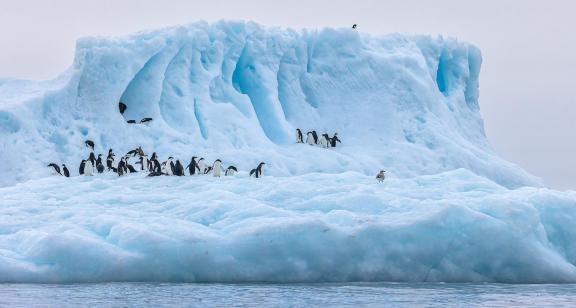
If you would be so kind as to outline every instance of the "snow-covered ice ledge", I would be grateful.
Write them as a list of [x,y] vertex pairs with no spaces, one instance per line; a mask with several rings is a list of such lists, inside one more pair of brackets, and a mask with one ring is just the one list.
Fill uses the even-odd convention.
[[236,178],[188,177],[184,178],[168,177],[152,179],[141,176],[90,178],[47,178],[0,189],[0,282],[90,282],[113,281],[230,282],[442,281],[451,282],[576,282],[576,230],[573,226],[576,219],[576,193],[562,193],[540,188],[507,189],[461,168],[445,173],[408,179],[393,179],[378,185],[372,177],[350,172],[336,175],[313,174],[291,177],[269,177],[257,180],[242,174]]

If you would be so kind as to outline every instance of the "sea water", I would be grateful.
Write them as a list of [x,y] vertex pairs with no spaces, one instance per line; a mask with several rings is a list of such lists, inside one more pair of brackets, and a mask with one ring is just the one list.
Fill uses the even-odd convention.
[[0,284],[0,306],[5,307],[353,307],[431,307],[435,306],[450,307],[469,307],[478,306],[501,307],[519,306],[526,307],[572,307],[576,305],[576,284],[541,284],[537,285],[519,284],[438,284],[368,283],[325,284],[187,284],[165,283],[102,283],[98,284]]

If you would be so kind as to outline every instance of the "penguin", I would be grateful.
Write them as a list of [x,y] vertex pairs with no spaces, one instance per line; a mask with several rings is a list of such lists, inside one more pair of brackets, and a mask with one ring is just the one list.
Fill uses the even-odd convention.
[[150,164],[151,166],[151,172],[161,172],[161,166],[160,162],[156,159],[152,159]]
[[86,164],[86,160],[82,160],[79,168],[79,174],[82,175],[84,174],[85,164]]
[[318,144],[318,136],[316,131],[314,130],[313,129],[312,133],[314,140],[314,144]]
[[108,169],[111,170],[113,168],[114,162],[114,158],[115,156],[112,149],[109,149],[109,154],[108,152],[107,160],[106,164]]
[[376,178],[379,183],[382,183],[385,179],[385,171],[383,170],[379,170],[381,171],[377,174]]
[[156,171],[152,171],[154,172],[150,172],[147,176],[148,177],[153,177],[165,175],[164,173]]
[[189,170],[189,174],[191,175],[195,175],[197,170],[200,175],[200,169],[195,159],[198,157],[192,156],[190,164],[185,168]]
[[134,120],[128,120],[127,123],[130,124],[136,124],[136,121]]
[[97,162],[94,152],[91,152],[89,156],[88,161],[90,161],[92,165],[92,167],[95,167],[96,165],[96,160]]
[[352,29],[356,29],[357,28],[357,24],[353,24]]
[[124,174],[127,174],[128,172],[129,171],[127,165],[128,167],[128,162],[127,157],[124,157],[123,160],[124,160],[123,171]]
[[310,132],[307,132],[307,136],[306,143],[309,145],[313,145],[315,144],[314,139],[312,132],[308,131]]
[[330,142],[328,134],[322,134],[322,137],[320,138],[319,145],[320,147],[327,148],[329,147]]
[[149,170],[149,162],[147,156],[144,154],[145,155],[141,155],[138,162],[134,163],[136,164],[140,164],[141,165],[140,168],[141,171],[148,170]]
[[99,154],[96,160],[96,166],[99,166],[97,165],[102,164],[102,154]]
[[70,177],[70,173],[65,164],[62,164],[62,168],[63,174],[65,177]]
[[199,175],[205,174],[206,169],[206,165],[204,161],[204,158],[200,158],[198,161],[198,164],[197,164],[199,172]]
[[170,163],[169,169],[172,171],[172,176],[175,172],[175,164],[172,157],[169,157]]
[[340,139],[338,137],[338,133],[335,133],[333,137],[331,138],[330,139],[330,146],[332,147],[336,147],[336,142],[337,142],[341,143]]
[[214,163],[212,167],[213,175],[215,177],[221,177],[222,168],[221,161],[220,159],[217,159]]
[[261,162],[258,166],[257,168],[251,170],[250,172],[250,176],[254,175],[257,179],[258,178],[262,177],[262,169],[265,164],[264,162]]
[[151,118],[143,118],[140,122],[140,124],[143,124],[148,125],[154,120]]
[[137,149],[139,157],[140,156],[146,156],[144,152],[141,147],[140,145]]
[[226,169],[225,174],[225,176],[232,176],[237,172],[237,168],[234,166],[230,166]]
[[96,160],[96,169],[98,173],[103,173],[105,168],[104,169],[104,165],[102,163],[102,154],[99,154]]
[[61,170],[60,172],[60,168],[57,164],[51,163],[47,166],[53,168],[54,174],[54,175],[57,174],[62,175]]
[[303,136],[301,131],[298,127],[296,130],[296,143],[304,143],[303,140]]
[[157,156],[156,152],[153,152],[151,158],[150,157],[149,170],[152,172],[156,171],[158,172],[162,171],[160,169],[160,167],[157,171],[156,168],[161,166],[157,158]]
[[119,102],[119,110],[120,114],[122,114],[123,115],[127,108],[127,105],[122,102]]
[[85,143],[86,147],[90,148],[93,152],[95,146],[94,142],[91,140],[86,140]]
[[137,173],[137,172],[133,166],[128,164],[127,166],[130,173]]
[[205,175],[209,174],[212,170],[212,168],[213,167],[209,166],[205,168],[204,173]]
[[123,158],[121,158],[118,164],[117,169],[118,176],[123,176],[125,173],[126,166]]
[[133,150],[129,150],[131,151],[127,152],[126,156],[130,156],[134,157],[138,155],[144,155],[144,153],[142,149],[140,148],[142,147],[139,147]]
[[94,171],[94,168],[92,162],[90,160],[86,160],[84,166],[83,175],[88,176],[92,176]]
[[167,175],[174,175],[174,168],[173,157],[169,157],[167,161],[163,162],[162,164],[164,167],[164,173]]
[[137,173],[137,172],[133,166],[129,163],[129,158],[127,157],[125,157],[125,162],[127,171],[129,171],[131,173]]
[[184,168],[183,167],[179,160],[176,160],[176,163],[174,169],[175,172],[173,173],[177,176],[185,176]]

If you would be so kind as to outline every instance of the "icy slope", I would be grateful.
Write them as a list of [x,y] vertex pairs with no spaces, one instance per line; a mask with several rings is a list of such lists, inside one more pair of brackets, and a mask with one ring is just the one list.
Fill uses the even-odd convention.
[[373,178],[350,172],[337,175],[313,174],[291,177],[268,177],[257,180],[242,174],[235,178],[191,177],[167,177],[152,179],[140,176],[88,178],[46,178],[0,189],[0,282],[79,282],[124,281],[249,282],[389,281],[542,282],[576,282],[576,228],[576,194],[533,188],[510,190],[465,170],[461,169],[441,174],[405,179],[392,179],[378,185]]
[[[0,186],[48,175],[47,162],[66,163],[75,172],[81,159],[88,155],[82,143],[86,139],[94,139],[98,153],[105,153],[109,147],[121,154],[140,145],[149,153],[156,150],[163,160],[171,155],[187,162],[192,155],[203,156],[212,161],[219,158],[244,170],[255,167],[260,160],[269,163],[270,174],[284,176],[321,172],[336,173],[350,171],[371,174],[384,167],[398,178],[464,168],[509,187],[539,185],[538,181],[517,167],[497,157],[491,150],[484,134],[478,106],[478,78],[481,62],[480,51],[473,46],[450,39],[393,35],[374,37],[349,29],[330,29],[300,32],[266,28],[251,23],[221,22],[213,24],[202,23],[138,34],[123,38],[91,38],[78,41],[74,66],[56,80],[39,83],[5,80],[0,83]],[[305,131],[315,129],[320,133],[338,133],[343,142],[342,148],[330,150],[294,145],[294,130],[298,127]],[[150,127],[126,124],[126,119],[138,120],[145,117],[156,119]],[[119,100],[129,105],[124,117],[117,112]]]

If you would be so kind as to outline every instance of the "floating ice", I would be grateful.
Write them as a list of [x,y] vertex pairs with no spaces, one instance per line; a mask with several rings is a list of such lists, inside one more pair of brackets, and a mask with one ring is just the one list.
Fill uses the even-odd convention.
[[[213,24],[202,23],[137,34],[124,38],[94,38],[79,40],[74,65],[56,80],[41,82],[0,80],[0,198],[0,282],[184,281],[189,282],[445,281],[476,282],[576,282],[576,193],[550,191],[520,168],[496,156],[486,140],[478,105],[478,77],[482,58],[477,47],[451,39],[396,35],[372,37],[347,28],[300,32],[265,28],[252,23],[221,22]],[[147,178],[141,173],[119,178],[111,173],[89,177],[77,177],[78,163],[88,155],[84,140],[95,140],[97,154],[113,148],[118,155],[140,146],[149,154],[155,150],[163,161],[170,155],[186,164],[194,154],[210,162],[221,158],[223,166],[234,165],[241,171],[233,177],[216,178],[208,176]],[[333,150],[295,143],[295,128],[339,135],[343,143]],[[64,163],[72,170],[72,178],[50,176],[49,162]],[[267,162],[264,179],[249,178],[247,172],[261,161]],[[388,170],[385,183],[376,183],[375,174],[381,169]],[[147,125],[125,123],[149,117],[155,119]],[[122,116],[117,109],[120,100],[129,107]]]

